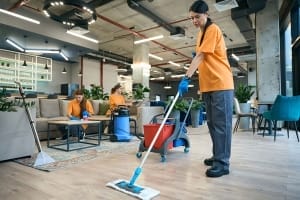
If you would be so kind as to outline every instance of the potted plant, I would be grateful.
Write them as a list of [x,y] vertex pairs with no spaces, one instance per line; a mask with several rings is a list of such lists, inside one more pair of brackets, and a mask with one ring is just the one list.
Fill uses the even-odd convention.
[[173,118],[174,118],[179,121],[180,120],[180,116],[181,112],[185,112],[186,114],[189,105],[187,101],[184,99],[179,99],[181,100],[177,100],[177,101],[174,105],[172,112],[170,113],[170,117]]
[[133,89],[133,98],[136,100],[143,100],[145,97],[145,93],[149,93],[150,92],[150,88],[147,87],[140,83],[136,85]]
[[[249,113],[250,111],[250,107],[251,107],[250,103],[246,103],[250,100],[251,97],[254,93],[253,88],[256,86],[251,86],[244,84],[239,84],[237,88],[235,90],[235,97],[236,97],[238,101],[240,106],[241,112],[245,113]],[[240,120],[240,128],[244,129],[248,129],[249,127],[249,119],[245,118]]]
[[91,88],[90,93],[92,99],[95,100],[106,100],[110,97],[109,96],[107,92],[106,94],[101,86],[98,86],[91,84]]
[[251,86],[243,84],[239,84],[237,88],[235,90],[235,97],[238,99],[239,103],[247,103],[250,99],[251,97],[254,93],[253,88],[256,86]]
[[193,128],[197,128],[199,125],[201,120],[200,119],[203,106],[203,102],[200,100],[194,99],[191,108],[191,118],[192,126]]

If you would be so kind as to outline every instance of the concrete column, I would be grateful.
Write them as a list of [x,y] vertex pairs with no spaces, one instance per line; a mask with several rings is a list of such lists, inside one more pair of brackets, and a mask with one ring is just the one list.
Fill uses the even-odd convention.
[[149,55],[149,44],[147,43],[142,43],[140,44],[134,45],[133,59],[132,70],[132,75],[133,83],[140,83],[144,85],[145,86],[149,87],[149,81],[150,71],[149,58],[148,53]]
[[266,6],[263,10],[257,12],[256,17],[256,30],[257,52],[257,85],[258,95],[259,101],[273,101],[277,95],[281,93],[280,88],[281,88],[280,59],[280,44],[279,21],[279,15],[278,0],[274,0],[272,1],[267,1]]

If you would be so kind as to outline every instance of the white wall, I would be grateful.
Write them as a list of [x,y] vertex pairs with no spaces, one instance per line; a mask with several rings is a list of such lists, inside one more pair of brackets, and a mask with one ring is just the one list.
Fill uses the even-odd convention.
[[104,73],[103,80],[103,84],[104,92],[106,92],[110,94],[111,88],[118,83],[118,74],[116,70],[117,68],[117,66],[109,64],[105,64],[104,62],[103,71],[103,75]]
[[[52,67],[53,67],[52,74],[53,72],[52,78],[53,77],[51,82],[45,82],[39,81],[37,87],[37,92],[41,92],[49,94],[52,93],[61,93],[60,88],[61,84],[70,83],[74,83],[81,84],[81,77],[78,76],[81,67],[80,58],[79,58],[77,63],[69,63],[65,62],[53,61]],[[90,88],[90,84],[100,85],[100,79],[101,75],[100,66],[100,61],[95,59],[87,58],[83,58],[83,85],[88,89]],[[118,74],[116,70],[117,66],[110,64],[103,63],[103,87],[105,92],[110,93],[111,88],[118,83]],[[67,71],[66,75],[61,73],[65,67]]]
[[[61,62],[53,60],[52,65],[53,69],[52,70],[52,81],[38,81],[37,84],[37,92],[42,93],[50,94],[53,93],[60,93],[60,88],[61,84],[66,83],[70,83],[72,74],[71,71],[71,64],[66,62]],[[66,75],[61,73],[65,67],[67,71]]]

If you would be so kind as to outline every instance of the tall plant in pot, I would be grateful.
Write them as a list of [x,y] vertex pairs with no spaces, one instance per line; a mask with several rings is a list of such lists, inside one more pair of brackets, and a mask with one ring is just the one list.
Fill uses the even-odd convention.
[[[184,99],[179,99],[181,100],[177,100],[177,101],[174,105],[172,112],[170,113],[170,117],[176,119],[176,121],[180,121],[180,116],[181,112],[182,112],[186,113],[188,109],[189,105],[188,101]],[[169,106],[169,103],[168,104]]]
[[197,128],[198,127],[200,122],[200,118],[203,106],[204,106],[202,101],[200,100],[194,99],[191,108],[191,118],[192,126],[193,128]]
[[247,103],[250,99],[254,93],[254,90],[253,90],[255,86],[251,86],[243,84],[239,84],[237,88],[235,90],[235,97],[238,99],[239,103]]
[[150,88],[147,87],[140,83],[136,85],[133,89],[133,98],[136,100],[142,100],[148,95],[145,95],[145,94],[150,92]]
[[[238,101],[240,106],[241,112],[245,113],[249,113],[250,111],[251,104],[249,103],[247,103],[251,98],[255,91],[253,90],[255,87],[256,86],[251,86],[244,84],[239,84],[235,90],[235,97],[236,97]],[[245,118],[244,118],[240,120],[240,125],[239,127],[243,129],[248,129],[249,127],[249,119]]]

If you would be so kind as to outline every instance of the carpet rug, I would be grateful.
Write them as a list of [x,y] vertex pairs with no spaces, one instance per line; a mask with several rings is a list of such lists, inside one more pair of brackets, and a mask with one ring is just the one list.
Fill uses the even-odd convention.
[[[20,164],[40,170],[49,172],[60,169],[71,167],[77,164],[81,163],[86,162],[93,159],[99,159],[111,155],[112,153],[116,153],[137,152],[140,143],[140,139],[134,138],[129,142],[111,142],[108,140],[101,141],[100,146],[91,147],[89,148],[70,151],[68,152],[51,148],[47,148],[47,142],[41,142],[42,147],[42,151],[55,160],[56,161],[45,165],[34,166],[35,160],[36,162],[37,153],[30,157],[15,159],[14,161]],[[80,143],[77,145],[81,145]]]

